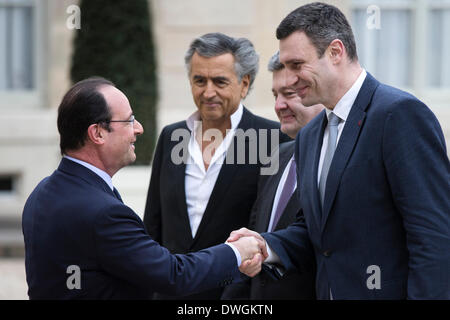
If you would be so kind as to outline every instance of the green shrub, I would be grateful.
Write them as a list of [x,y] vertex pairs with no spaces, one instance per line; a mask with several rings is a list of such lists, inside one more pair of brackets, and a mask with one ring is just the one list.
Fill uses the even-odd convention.
[[157,88],[156,67],[155,55],[152,35],[150,10],[147,0],[112,1],[108,0],[82,1],[80,2],[81,20],[81,29],[77,30],[74,40],[74,50],[71,68],[71,79],[73,83],[91,76],[100,76],[111,80],[128,98],[135,115],[144,128],[144,134],[137,139],[136,146],[137,159],[135,164],[146,165],[150,163],[155,145]]

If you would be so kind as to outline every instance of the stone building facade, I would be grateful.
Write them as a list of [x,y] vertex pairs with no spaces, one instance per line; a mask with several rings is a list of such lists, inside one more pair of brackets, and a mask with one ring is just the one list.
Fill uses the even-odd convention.
[[[21,212],[26,198],[38,182],[54,170],[60,159],[56,126],[56,110],[61,98],[70,85],[69,71],[74,31],[69,26],[68,21],[73,13],[69,7],[79,3],[73,0],[0,0],[0,247],[10,245],[20,246],[22,242],[20,227]],[[278,48],[275,30],[280,21],[292,10],[309,1],[289,0],[188,0],[149,0],[153,13],[153,25],[157,55],[159,88],[158,117],[158,133],[166,124],[184,119],[195,110],[184,65],[184,54],[192,39],[208,32],[221,32],[237,37],[248,37],[260,55],[260,69],[252,91],[244,103],[252,112],[276,120],[273,108],[274,101],[271,91],[271,76],[266,67],[269,59]],[[438,117],[448,142],[450,135],[450,81],[446,74],[450,74],[450,67],[443,57],[450,50],[450,41],[443,36],[450,32],[450,1],[417,0],[367,1],[328,1],[341,8],[350,19],[355,31],[363,65],[374,75],[393,74],[386,82],[411,92],[426,102]],[[126,203],[142,215],[151,167],[130,167],[122,170],[113,178]],[[403,18],[403,29],[395,27],[395,22]],[[83,28],[83,16],[81,11],[81,28]],[[386,60],[391,62],[386,71]],[[387,44],[383,37],[390,37]],[[364,46],[359,46],[358,39]]]

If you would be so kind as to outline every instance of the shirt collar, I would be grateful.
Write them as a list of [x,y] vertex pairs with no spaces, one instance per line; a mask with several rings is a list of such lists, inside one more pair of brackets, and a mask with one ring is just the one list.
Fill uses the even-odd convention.
[[326,109],[327,118],[331,112],[335,113],[341,120],[345,122],[347,118],[359,92],[366,77],[367,73],[364,68],[352,86],[344,95],[338,102],[333,110]]
[[[230,116],[231,124],[231,130],[232,130],[236,129],[240,122],[243,114],[243,107],[242,103],[240,103],[236,111]],[[188,129],[192,132],[193,130],[196,126],[196,122],[200,122],[202,121],[200,117],[200,112],[197,110],[190,116],[189,117],[186,121]]]
[[65,155],[63,157],[68,159],[81,165],[92,171],[102,178],[108,185],[111,189],[112,190],[114,189],[112,181],[112,178],[104,171],[84,161]]

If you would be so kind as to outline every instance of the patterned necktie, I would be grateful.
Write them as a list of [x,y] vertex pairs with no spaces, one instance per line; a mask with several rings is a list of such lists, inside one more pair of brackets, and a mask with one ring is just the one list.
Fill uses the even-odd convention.
[[332,161],[336,146],[338,131],[338,126],[340,118],[332,112],[329,115],[328,123],[329,131],[328,143],[323,163],[321,174],[320,173],[319,188],[320,197],[322,208],[323,208],[325,192],[326,183],[330,166]]
[[272,225],[271,230],[272,231],[274,230],[284,210],[294,191],[296,180],[296,165],[294,160],[291,160],[288,175],[284,184],[278,203]]

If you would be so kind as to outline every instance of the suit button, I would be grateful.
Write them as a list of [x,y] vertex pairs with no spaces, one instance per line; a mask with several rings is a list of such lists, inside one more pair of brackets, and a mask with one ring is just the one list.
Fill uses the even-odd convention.
[[330,257],[331,255],[331,251],[329,248],[327,251],[326,249],[323,253],[324,256],[326,257]]

